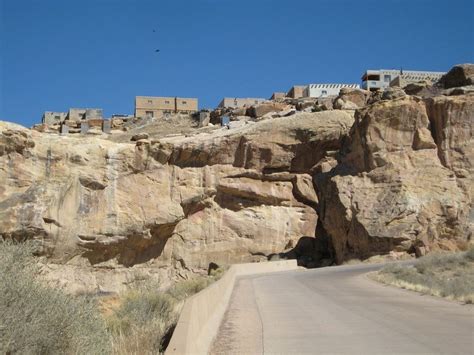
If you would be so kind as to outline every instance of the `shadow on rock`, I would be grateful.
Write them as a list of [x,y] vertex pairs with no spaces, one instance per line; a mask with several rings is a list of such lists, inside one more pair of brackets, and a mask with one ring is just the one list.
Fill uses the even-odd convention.
[[294,248],[286,252],[268,255],[268,261],[274,261],[282,259],[296,259],[298,266],[309,268],[315,268],[333,265],[334,263],[332,256],[329,240],[327,237],[319,236],[315,238],[313,237],[307,237],[305,236],[300,238]]

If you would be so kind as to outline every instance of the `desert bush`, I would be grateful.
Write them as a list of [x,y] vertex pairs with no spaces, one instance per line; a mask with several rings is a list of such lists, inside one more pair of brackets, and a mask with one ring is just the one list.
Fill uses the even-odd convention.
[[469,249],[469,250],[465,252],[465,257],[467,260],[474,261],[474,246]]
[[396,264],[391,264],[385,267],[373,277],[378,281],[430,294],[462,301],[469,303],[474,303],[474,247],[467,251],[460,253],[449,253],[431,254],[421,258],[418,261],[414,266],[404,266]]
[[163,350],[163,343],[165,336],[176,323],[177,319],[176,302],[171,296],[166,293],[158,291],[158,285],[154,284],[143,287],[139,289],[128,292],[125,296],[121,305],[112,316],[107,319],[108,327],[113,336],[113,345],[114,353],[120,354],[141,353],[158,353]]
[[176,300],[179,301],[183,300],[197,293],[206,287],[215,280],[212,278],[199,277],[192,279],[186,280],[179,282],[170,288],[167,293]]
[[212,277],[213,281],[217,281],[218,280],[224,275],[225,271],[227,271],[228,268],[226,267],[218,267],[217,269],[211,270],[209,275]]
[[35,249],[32,243],[18,244],[10,242],[0,242],[0,353],[23,353],[46,354],[81,353],[100,354],[107,353],[110,348],[109,337],[104,323],[97,310],[93,299],[84,297],[76,297],[68,296],[59,289],[54,289],[41,282],[38,278],[39,267],[32,254]]

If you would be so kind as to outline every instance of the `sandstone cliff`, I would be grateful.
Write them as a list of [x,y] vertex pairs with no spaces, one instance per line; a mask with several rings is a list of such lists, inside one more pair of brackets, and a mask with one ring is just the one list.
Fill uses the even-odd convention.
[[40,254],[46,257],[45,275],[78,291],[117,291],[137,278],[152,277],[168,280],[207,270],[210,265],[265,260],[275,255],[299,258],[305,265],[314,266],[394,252],[421,255],[436,249],[456,250],[470,242],[473,228],[473,173],[474,151],[472,125],[474,117],[474,94],[450,89],[446,92],[433,90],[424,98],[393,90],[382,96],[371,96],[363,92],[342,92],[335,106],[349,109],[295,114],[291,116],[232,122],[232,129],[214,128],[191,129],[184,135],[161,135],[158,128],[141,127],[132,142],[133,131],[117,136],[64,136],[42,133],[4,122],[0,126],[0,237],[20,240],[31,239],[41,241]]
[[248,124],[232,130],[222,129],[189,137],[181,136],[127,143],[116,143],[100,137],[83,137],[48,135],[4,123],[0,127],[0,179],[4,182],[0,190],[0,205],[1,235],[5,238],[25,239],[32,238],[43,241],[43,252],[52,262],[69,265],[93,265],[96,269],[130,267],[135,265],[160,270],[166,277],[207,269],[210,263],[224,264],[259,260],[273,254],[291,250],[302,236],[314,237],[317,223],[317,199],[309,173],[312,167],[330,151],[338,150],[354,119],[348,112],[336,111],[300,115]]

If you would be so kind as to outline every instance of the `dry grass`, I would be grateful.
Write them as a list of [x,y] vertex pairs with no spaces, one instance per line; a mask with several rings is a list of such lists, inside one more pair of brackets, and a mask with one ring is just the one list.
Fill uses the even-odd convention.
[[142,285],[138,289],[130,291],[125,294],[119,307],[116,307],[112,314],[106,317],[108,326],[113,338],[113,353],[122,355],[129,354],[154,354],[163,352],[167,345],[178,320],[183,303],[185,299],[200,291],[219,278],[224,272],[220,269],[212,271],[210,277],[200,277],[179,282],[165,292],[159,290],[159,284]]
[[98,354],[108,353],[110,349],[110,338],[102,318],[97,310],[94,299],[86,297],[76,297],[68,296],[60,290],[51,288],[39,281],[38,276],[38,265],[32,254],[35,248],[31,243],[19,244],[8,242],[0,242],[0,353],[51,354],[77,353]]
[[371,276],[376,280],[388,284],[397,286],[403,288],[467,303],[474,303],[474,247],[466,252],[450,254],[433,254],[420,258],[417,264],[414,266],[389,265],[377,273]]

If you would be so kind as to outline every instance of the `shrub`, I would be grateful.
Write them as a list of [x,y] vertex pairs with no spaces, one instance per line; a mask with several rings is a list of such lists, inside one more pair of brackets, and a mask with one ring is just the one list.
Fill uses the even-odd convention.
[[147,354],[163,352],[178,320],[180,309],[185,299],[200,291],[206,287],[223,273],[217,270],[213,277],[200,277],[179,282],[165,292],[159,290],[159,284],[143,285],[137,289],[129,292],[125,295],[121,305],[107,321],[108,327],[113,335],[113,352],[117,354]]
[[177,313],[175,309],[176,304],[174,299],[170,295],[158,291],[158,287],[150,286],[146,286],[134,291],[130,291],[125,297],[121,305],[112,316],[108,318],[107,322],[114,339],[113,344],[114,352],[122,354],[129,353],[157,353],[163,350],[163,343],[165,336],[175,324],[177,320]]
[[167,291],[169,295],[175,299],[175,300],[180,301],[185,299],[197,293],[207,287],[211,283],[213,282],[213,279],[211,278],[198,277],[193,279],[181,281],[173,286]]
[[472,261],[474,261],[474,246],[470,248],[465,254],[466,259]]
[[64,294],[61,290],[48,287],[37,278],[39,267],[32,254],[35,248],[31,243],[17,244],[10,242],[0,242],[0,300],[0,353],[31,353],[44,354],[77,353],[101,354],[106,353],[110,347],[109,337],[102,319],[97,311],[94,301],[90,298],[82,297],[77,298]]
[[414,266],[403,266],[395,264],[389,264],[373,277],[382,282],[443,297],[451,298],[469,303],[474,302],[474,247],[469,250],[461,253],[441,254],[431,254],[421,258],[418,261]]

